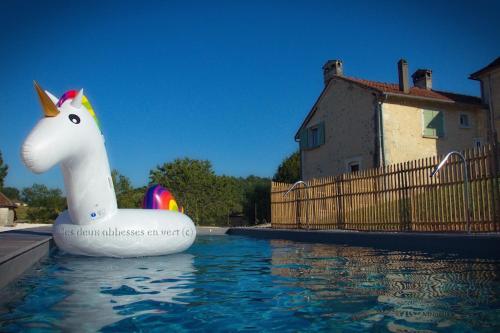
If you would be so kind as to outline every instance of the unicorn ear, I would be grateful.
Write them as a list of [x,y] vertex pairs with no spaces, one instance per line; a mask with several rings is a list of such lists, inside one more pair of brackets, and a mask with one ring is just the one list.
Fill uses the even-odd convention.
[[71,102],[71,105],[76,108],[80,108],[82,104],[83,93],[83,89],[81,89]]
[[49,92],[50,91],[45,90],[46,95],[50,98],[53,103],[57,105],[57,104],[59,101],[59,99]]

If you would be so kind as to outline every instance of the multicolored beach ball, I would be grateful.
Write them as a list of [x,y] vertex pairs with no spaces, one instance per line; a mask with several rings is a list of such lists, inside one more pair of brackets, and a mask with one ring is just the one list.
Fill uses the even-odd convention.
[[142,209],[157,209],[170,210],[174,211],[183,212],[183,209],[179,207],[174,197],[170,191],[160,185],[156,184],[149,187],[144,196],[142,204]]

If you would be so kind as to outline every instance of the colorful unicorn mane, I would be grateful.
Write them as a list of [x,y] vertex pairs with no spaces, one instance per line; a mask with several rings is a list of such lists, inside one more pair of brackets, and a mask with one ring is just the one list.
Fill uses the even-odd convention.
[[[82,102],[82,104],[93,118],[102,134],[102,132],[100,122],[97,116],[90,103],[90,102],[85,95],[83,95]],[[70,90],[66,92],[65,92],[61,98],[59,100],[57,104],[57,107],[61,107],[64,103],[66,100],[75,98],[79,91],[75,90]]]

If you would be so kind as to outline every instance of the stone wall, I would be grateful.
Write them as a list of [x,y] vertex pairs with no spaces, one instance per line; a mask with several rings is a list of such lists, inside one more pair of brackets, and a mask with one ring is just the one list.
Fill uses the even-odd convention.
[[[474,139],[480,139],[486,145],[486,110],[479,108],[471,108],[467,106],[460,107],[455,105],[440,104],[425,102],[414,102],[408,103],[401,100],[390,103],[384,103],[382,107],[384,139],[385,163],[392,164],[432,156],[445,154],[452,150],[462,150],[474,147]],[[444,116],[444,137],[440,138],[423,137],[423,109],[442,111]],[[460,117],[462,113],[469,115],[470,127],[465,129],[460,126]]]
[[332,79],[325,93],[317,105],[317,110],[307,124],[306,127],[314,126],[321,122],[325,122],[325,143],[319,147],[308,150],[302,150],[302,179],[306,180],[314,178],[336,175],[346,172],[346,163],[351,160],[356,159],[361,162],[360,169],[372,168],[374,164],[374,154],[376,154],[375,113],[375,98],[370,91],[355,84],[341,79]]

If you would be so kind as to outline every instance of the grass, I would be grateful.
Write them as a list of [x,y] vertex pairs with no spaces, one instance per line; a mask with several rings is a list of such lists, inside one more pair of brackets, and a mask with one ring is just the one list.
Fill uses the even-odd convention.
[[28,223],[39,224],[37,223],[51,224],[55,221],[54,220],[40,219],[33,219],[29,217],[29,212],[31,207],[25,207],[21,206],[21,207],[16,208],[16,216],[17,218],[15,222],[18,223]]

